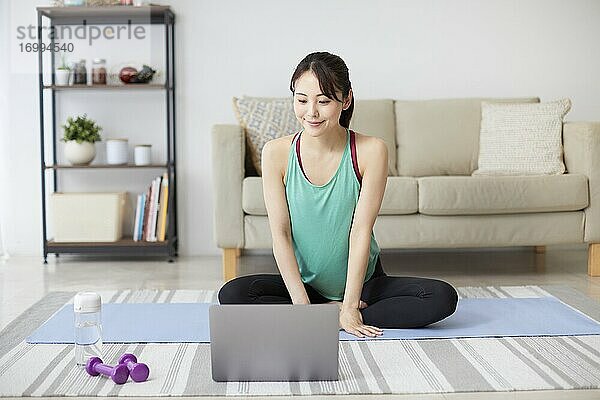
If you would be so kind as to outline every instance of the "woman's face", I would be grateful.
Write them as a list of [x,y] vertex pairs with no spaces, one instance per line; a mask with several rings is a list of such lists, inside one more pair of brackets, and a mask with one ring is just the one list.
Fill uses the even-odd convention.
[[[344,104],[328,97],[321,93],[318,79],[312,71],[307,71],[298,78],[294,85],[294,111],[297,118],[307,133],[318,135],[331,131],[339,127],[339,120]],[[342,99],[342,92],[336,92],[338,98]],[[349,98],[347,102],[349,104]]]

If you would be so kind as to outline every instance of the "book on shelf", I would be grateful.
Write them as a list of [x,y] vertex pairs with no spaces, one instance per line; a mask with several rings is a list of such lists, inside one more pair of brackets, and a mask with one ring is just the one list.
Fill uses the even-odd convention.
[[160,191],[161,181],[162,177],[157,177],[152,184],[152,201],[150,211],[150,225],[149,230],[148,241],[152,242],[156,242],[156,225],[158,212]]
[[164,173],[163,175],[156,178],[150,183],[145,193],[138,194],[137,199],[135,216],[133,237],[134,241],[146,241],[150,242],[163,241],[166,239],[167,218],[168,208],[168,174]]
[[133,238],[134,241],[139,241],[138,230],[139,232],[140,218],[141,208],[140,203],[142,203],[143,194],[138,194],[137,196],[136,207],[134,223]]
[[155,191],[156,191],[155,185],[156,181],[154,179],[150,186],[150,193],[148,206],[148,210],[146,230],[146,236],[145,240],[151,243],[152,239],[152,230],[154,207],[155,199],[156,195]]
[[166,220],[168,204],[168,174],[164,172],[161,183],[160,202],[160,208],[158,216],[158,241],[164,241],[166,232]]
[[141,197],[142,195],[140,206],[140,210],[139,225],[137,233],[138,239],[138,240],[142,240],[143,230],[144,214],[145,204],[147,196],[146,193],[142,193]]
[[151,190],[151,185],[147,190],[145,196],[144,208],[143,215],[142,232],[142,236],[141,240],[143,241],[147,241],[148,234],[149,216],[148,218],[150,206]]

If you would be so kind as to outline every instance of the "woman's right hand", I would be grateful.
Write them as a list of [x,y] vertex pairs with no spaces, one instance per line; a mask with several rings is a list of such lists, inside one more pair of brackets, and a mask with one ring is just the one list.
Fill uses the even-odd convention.
[[359,309],[355,308],[341,308],[339,323],[341,329],[360,338],[367,337],[376,337],[383,334],[383,330],[377,327],[366,325],[363,322],[362,315]]

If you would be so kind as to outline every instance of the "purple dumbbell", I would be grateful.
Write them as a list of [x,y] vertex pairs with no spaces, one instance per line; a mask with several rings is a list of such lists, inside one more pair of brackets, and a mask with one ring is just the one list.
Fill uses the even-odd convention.
[[130,375],[135,382],[141,382],[146,381],[149,375],[149,368],[146,364],[142,363],[137,363],[137,359],[135,355],[128,353],[122,355],[119,359],[119,364],[124,365],[128,368]]
[[96,376],[102,374],[108,376],[117,384],[122,384],[126,382],[129,376],[129,369],[124,365],[118,365],[113,367],[102,363],[101,359],[97,357],[91,357],[86,364],[86,370],[89,375]]

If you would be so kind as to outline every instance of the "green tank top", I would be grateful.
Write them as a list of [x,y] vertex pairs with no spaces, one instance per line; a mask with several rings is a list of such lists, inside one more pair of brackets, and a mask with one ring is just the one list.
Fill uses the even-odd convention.
[[[303,169],[300,154],[300,140],[302,131],[295,135],[290,148],[286,173],[285,189],[291,224],[292,242],[302,281],[311,286],[322,295],[331,300],[343,300],[346,282],[349,254],[349,237],[356,205],[358,201],[361,185],[361,179],[356,160],[356,152],[354,140],[354,132],[347,130],[347,140],[344,152],[337,170],[329,182],[321,186],[312,184],[306,176]],[[371,231],[370,251],[365,281],[372,276],[380,249]]]

